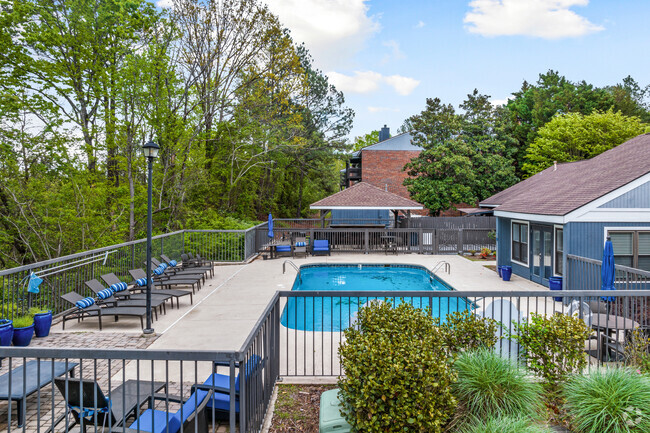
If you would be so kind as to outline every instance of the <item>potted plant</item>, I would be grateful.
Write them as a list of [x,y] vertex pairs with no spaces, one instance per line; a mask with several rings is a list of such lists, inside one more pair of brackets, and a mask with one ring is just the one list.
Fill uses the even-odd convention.
[[13,320],[14,331],[12,339],[14,346],[28,346],[33,336],[34,330],[34,318],[30,315],[27,315],[18,317]]
[[29,313],[33,316],[34,322],[34,333],[37,338],[46,337],[49,335],[50,330],[52,323],[53,316],[52,315],[52,311],[47,309],[34,308],[29,309]]
[[12,341],[13,333],[13,321],[6,319],[0,319],[0,346],[10,346]]

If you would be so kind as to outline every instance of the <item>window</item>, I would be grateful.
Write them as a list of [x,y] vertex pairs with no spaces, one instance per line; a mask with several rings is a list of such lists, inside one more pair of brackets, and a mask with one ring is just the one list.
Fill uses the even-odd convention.
[[511,252],[512,260],[525,264],[528,264],[528,224],[526,223],[512,222],[512,239]]
[[612,241],[614,253],[615,263],[634,268],[650,271],[650,231],[610,231],[608,233]]
[[554,256],[555,264],[554,262],[555,270],[555,275],[563,275],[563,228],[555,228],[555,247]]

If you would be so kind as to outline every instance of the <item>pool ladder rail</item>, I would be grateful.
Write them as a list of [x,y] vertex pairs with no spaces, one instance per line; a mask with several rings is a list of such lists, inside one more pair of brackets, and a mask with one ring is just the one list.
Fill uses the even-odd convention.
[[290,260],[285,260],[283,263],[283,274],[286,273],[286,264],[289,263],[297,272],[298,277],[301,284],[302,284],[301,272],[299,267],[294,263]]
[[448,274],[450,274],[451,267],[449,262],[445,261],[439,261],[441,262],[437,262],[432,268],[431,271],[434,275],[441,269]]

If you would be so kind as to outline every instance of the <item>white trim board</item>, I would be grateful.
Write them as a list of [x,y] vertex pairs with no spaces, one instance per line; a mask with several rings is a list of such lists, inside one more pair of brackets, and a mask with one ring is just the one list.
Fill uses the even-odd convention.
[[389,207],[367,206],[310,206],[310,209],[321,210],[421,210],[425,208],[421,206],[411,206]]

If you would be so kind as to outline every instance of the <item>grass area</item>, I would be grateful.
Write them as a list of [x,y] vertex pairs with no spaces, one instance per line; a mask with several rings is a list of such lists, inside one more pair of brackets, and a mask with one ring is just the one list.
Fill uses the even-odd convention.
[[278,384],[278,393],[271,426],[270,433],[286,433],[295,432],[318,433],[319,429],[319,420],[320,396],[323,392],[336,387],[333,385],[292,385]]

